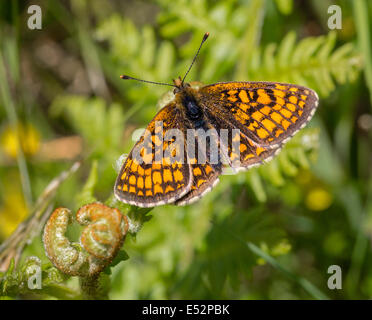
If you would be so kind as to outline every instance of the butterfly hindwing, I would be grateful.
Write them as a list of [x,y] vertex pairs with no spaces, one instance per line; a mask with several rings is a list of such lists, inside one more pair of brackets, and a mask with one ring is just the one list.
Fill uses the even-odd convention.
[[[229,145],[228,150],[228,154],[232,164],[233,168],[237,171],[243,170],[263,164],[265,162],[270,161],[273,157],[279,153],[281,147],[279,147],[272,149],[266,147],[262,147],[256,144],[251,140],[241,133],[237,133],[236,136],[239,135],[239,137],[233,137],[232,141]],[[238,147],[231,147],[233,142],[234,144],[234,139],[238,139]],[[235,161],[239,158],[239,162]]]
[[219,181],[219,176],[221,172],[221,167],[217,165],[212,165],[208,163],[202,164],[196,164],[191,165],[193,177],[193,181],[189,192],[175,202],[176,205],[183,205],[190,204],[196,201],[210,191]]

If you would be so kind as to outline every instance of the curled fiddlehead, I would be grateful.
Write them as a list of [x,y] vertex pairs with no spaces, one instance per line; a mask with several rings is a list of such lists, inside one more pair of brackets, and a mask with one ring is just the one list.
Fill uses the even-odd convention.
[[73,222],[74,218],[70,210],[66,208],[57,208],[52,214],[45,226],[43,238],[44,245],[47,255],[54,265],[64,273],[72,276],[91,277],[100,273],[105,267],[109,265],[118,252],[122,245],[129,227],[128,218],[120,213],[118,209],[112,208],[100,203],[91,203],[80,208],[76,215],[76,221],[85,227],[82,232],[79,243],[72,243],[65,235],[69,224]]

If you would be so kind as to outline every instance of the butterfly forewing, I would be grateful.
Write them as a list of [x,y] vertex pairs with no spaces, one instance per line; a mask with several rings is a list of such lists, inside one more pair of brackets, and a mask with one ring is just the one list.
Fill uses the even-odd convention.
[[180,198],[191,189],[192,175],[190,167],[188,163],[186,149],[183,140],[179,141],[179,147],[183,149],[183,152],[179,153],[179,159],[175,158],[170,159],[168,152],[172,153],[169,148],[171,144],[171,140],[164,140],[172,135],[167,136],[168,132],[176,130],[183,135],[185,134],[185,129],[180,110],[176,108],[174,103],[170,103],[159,112],[150,123],[146,129],[144,134],[132,150],[122,167],[115,184],[115,195],[123,202],[142,207],[149,207],[173,202]]
[[314,113],[318,103],[318,98],[315,92],[307,88],[301,86],[271,82],[229,82],[209,85],[202,88],[197,92],[202,103],[208,111],[229,122],[232,127],[239,128],[243,134],[257,145],[268,148],[275,148],[279,147],[281,143],[284,143],[308,122]]

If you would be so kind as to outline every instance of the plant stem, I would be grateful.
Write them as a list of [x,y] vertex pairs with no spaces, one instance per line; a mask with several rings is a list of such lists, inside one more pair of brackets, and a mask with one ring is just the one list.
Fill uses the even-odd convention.
[[287,276],[292,279],[296,282],[307,292],[314,298],[320,300],[328,300],[329,298],[309,281],[297,275],[286,269],[272,257],[268,254],[263,251],[258,247],[249,241],[246,245],[249,249],[254,253],[262,258],[276,269],[281,271]]
[[80,277],[79,280],[83,299],[88,300],[108,300],[109,279],[107,275],[103,273],[99,273],[101,274],[90,277]]
[[32,205],[32,195],[30,181],[26,162],[23,151],[21,147],[20,134],[19,136],[17,113],[16,115],[15,106],[9,92],[9,88],[7,80],[6,71],[3,56],[0,50],[0,88],[2,100],[7,114],[8,120],[16,136],[18,145],[17,154],[17,162],[20,173],[22,188],[26,203],[29,209]]
[[372,52],[370,39],[371,39],[368,14],[368,8],[367,4],[365,0],[354,0],[353,3],[354,15],[355,19],[354,19],[356,27],[357,33],[358,42],[359,46],[364,58],[364,70],[366,82],[369,89],[371,105],[372,105]]

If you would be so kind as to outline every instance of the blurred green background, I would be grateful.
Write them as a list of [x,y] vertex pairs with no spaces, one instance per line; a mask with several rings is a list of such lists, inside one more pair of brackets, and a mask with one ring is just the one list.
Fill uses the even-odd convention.
[[[70,167],[74,159],[85,158],[81,169],[60,186],[54,204],[76,211],[78,204],[77,198],[86,180],[94,159],[98,164],[98,177],[94,195],[103,202],[111,195],[116,176],[115,163],[122,153],[128,153],[133,145],[132,134],[137,128],[144,128],[159,109],[159,101],[168,88],[118,79],[123,73],[148,80],[169,82],[186,71],[204,33],[210,31],[210,36],[187,80],[208,83],[238,80],[260,80],[289,82],[307,86],[317,91],[320,97],[320,105],[311,123],[290,141],[274,161],[244,173],[222,176],[220,184],[200,201],[187,207],[161,206],[150,211],[151,218],[135,238],[128,237],[124,246],[130,258],[112,269],[110,299],[313,299],[320,298],[347,299],[372,299],[372,259],[371,248],[372,226],[372,114],[372,65],[371,34],[372,2],[364,0],[349,1],[189,0],[117,1],[56,0],[34,1],[42,9],[42,30],[30,30],[27,25],[29,1],[0,1],[0,244],[27,217],[35,201],[47,184],[62,171]],[[338,264],[342,270],[342,290],[329,290],[327,268]],[[342,28],[331,31],[328,26],[328,6],[338,4],[342,10]],[[47,262],[39,235],[26,250],[25,255],[36,255]]]

